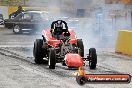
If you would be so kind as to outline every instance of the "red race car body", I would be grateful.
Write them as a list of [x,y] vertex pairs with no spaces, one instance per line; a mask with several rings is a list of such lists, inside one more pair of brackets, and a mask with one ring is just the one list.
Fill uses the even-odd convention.
[[83,66],[84,62],[82,58],[79,54],[73,53],[69,53],[65,55],[65,56],[66,65],[69,67],[79,67]]
[[[46,29],[42,31],[42,34],[45,38],[48,44],[55,48],[55,47],[59,46],[57,45],[63,41],[59,40],[58,40],[53,37],[52,36],[52,35],[49,29]],[[76,36],[74,30],[69,30],[70,34],[70,39],[69,43],[72,44],[76,44],[77,42]]]

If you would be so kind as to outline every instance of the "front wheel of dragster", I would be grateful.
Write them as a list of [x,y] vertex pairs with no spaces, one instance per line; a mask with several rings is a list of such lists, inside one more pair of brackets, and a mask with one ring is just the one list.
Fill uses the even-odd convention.
[[81,76],[77,76],[76,79],[77,83],[80,85],[84,85],[85,84],[87,80],[85,76],[79,75]]
[[43,62],[44,54],[42,47],[43,43],[43,40],[41,39],[36,39],[36,41],[34,43],[33,54],[35,58],[34,62],[35,60],[35,63],[40,64]]
[[54,48],[51,48],[49,51],[49,59],[48,64],[50,69],[55,69],[56,61],[56,52]]
[[97,58],[96,49],[94,48],[90,48],[89,51],[89,65],[90,69],[95,69],[96,67],[97,62]]
[[82,39],[77,39],[77,45],[80,50],[80,53],[81,57],[84,57],[84,47]]

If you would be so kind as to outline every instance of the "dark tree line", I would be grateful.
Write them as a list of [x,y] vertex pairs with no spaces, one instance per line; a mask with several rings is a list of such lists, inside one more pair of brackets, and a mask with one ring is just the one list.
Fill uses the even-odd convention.
[[26,5],[26,1],[29,1],[27,0],[0,0],[2,6],[3,5],[15,6],[20,5]]

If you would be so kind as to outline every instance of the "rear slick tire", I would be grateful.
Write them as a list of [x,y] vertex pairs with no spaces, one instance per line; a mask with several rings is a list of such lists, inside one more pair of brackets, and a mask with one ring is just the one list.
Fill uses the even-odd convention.
[[56,52],[54,48],[51,48],[49,52],[49,59],[48,64],[50,69],[55,69],[56,61]]
[[35,63],[40,64],[43,62],[44,55],[43,54],[42,50],[43,40],[41,39],[36,39],[36,41],[34,43],[33,54],[35,58],[35,61],[34,59]]

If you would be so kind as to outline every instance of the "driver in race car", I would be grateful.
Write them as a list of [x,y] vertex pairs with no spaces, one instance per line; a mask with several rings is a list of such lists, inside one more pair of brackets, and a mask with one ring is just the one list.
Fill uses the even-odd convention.
[[51,26],[51,30],[50,31],[53,37],[59,40],[60,40],[60,38],[62,35],[63,33],[65,37],[66,36],[70,36],[70,34],[68,30],[68,27],[66,22],[62,20],[58,20],[53,22],[52,22]]

